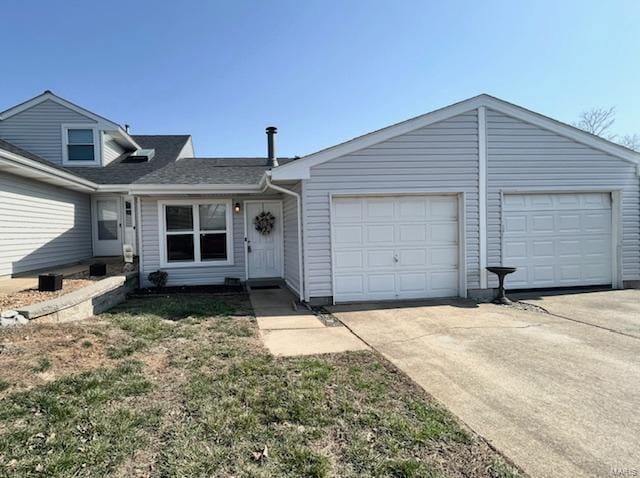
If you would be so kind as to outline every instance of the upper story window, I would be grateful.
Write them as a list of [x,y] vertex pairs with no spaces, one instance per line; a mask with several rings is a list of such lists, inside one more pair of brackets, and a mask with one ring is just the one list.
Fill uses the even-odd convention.
[[97,129],[90,126],[77,125],[63,125],[63,163],[70,165],[78,165],[99,164],[99,142]]

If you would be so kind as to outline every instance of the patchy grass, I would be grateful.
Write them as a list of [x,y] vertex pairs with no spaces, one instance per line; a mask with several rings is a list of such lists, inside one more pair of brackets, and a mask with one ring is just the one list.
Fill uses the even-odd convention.
[[49,357],[39,357],[36,365],[32,368],[33,372],[37,373],[41,373],[47,371],[50,367],[51,369],[51,361],[47,358]]
[[[0,337],[5,354],[0,354],[0,369],[12,372],[0,386],[0,476],[106,477],[119,476],[351,477],[511,477],[520,475],[473,433],[463,428],[448,412],[434,403],[400,372],[372,352],[363,352],[287,359],[273,358],[262,348],[245,296],[175,295],[130,300],[115,310],[80,323],[10,329]],[[35,377],[31,368],[42,365],[46,359],[49,366]]]

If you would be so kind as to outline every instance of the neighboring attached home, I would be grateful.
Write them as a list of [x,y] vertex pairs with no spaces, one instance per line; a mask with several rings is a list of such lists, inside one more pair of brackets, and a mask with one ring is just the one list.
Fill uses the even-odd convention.
[[132,246],[138,257],[142,286],[149,286],[148,274],[157,270],[168,271],[168,285],[220,284],[226,279],[281,279],[304,300],[315,303],[489,295],[497,281],[484,270],[487,265],[507,265],[519,268],[507,281],[510,288],[553,288],[591,285],[630,286],[640,285],[640,154],[497,98],[481,95],[300,158],[276,158],[274,147],[275,128],[267,128],[269,154],[264,158],[195,158],[190,135],[131,135],[117,124],[48,92],[0,113],[0,277],[100,256],[121,256],[124,243]]

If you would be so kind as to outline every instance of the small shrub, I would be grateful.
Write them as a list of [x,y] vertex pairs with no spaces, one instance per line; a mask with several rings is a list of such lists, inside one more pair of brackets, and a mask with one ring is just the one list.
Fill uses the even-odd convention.
[[1,392],[9,388],[10,387],[10,383],[2,379],[0,379],[0,392]]
[[168,278],[168,274],[166,271],[162,271],[158,270],[158,271],[153,272],[148,275],[148,280],[154,284],[158,288],[162,288],[166,286]]

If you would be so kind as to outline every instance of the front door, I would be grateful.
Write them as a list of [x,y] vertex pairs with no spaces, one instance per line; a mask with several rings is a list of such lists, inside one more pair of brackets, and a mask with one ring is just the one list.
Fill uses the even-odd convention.
[[120,198],[116,196],[98,196],[92,198],[93,234],[93,250],[94,256],[117,256],[122,255],[121,210],[121,205]]
[[[248,278],[274,278],[283,276],[283,224],[282,205],[281,201],[245,201],[245,210],[247,265]],[[256,226],[256,219],[263,213],[269,213],[273,216],[272,227],[260,227]]]

